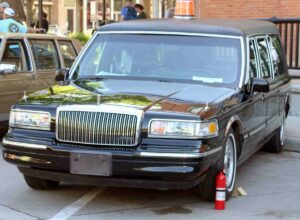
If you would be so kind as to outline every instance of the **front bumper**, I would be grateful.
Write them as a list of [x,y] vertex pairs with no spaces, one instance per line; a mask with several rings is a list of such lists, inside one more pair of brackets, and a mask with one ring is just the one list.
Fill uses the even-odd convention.
[[[66,145],[44,140],[35,140],[27,138],[13,137],[7,136],[3,141],[3,156],[5,160],[18,166],[20,171],[25,175],[46,179],[93,185],[102,185],[107,186],[164,189],[184,189],[191,188],[199,184],[205,174],[211,166],[215,165],[220,157],[222,147],[215,148],[210,151],[202,153],[196,152],[189,153],[171,152],[150,152],[138,150],[124,151],[120,150],[112,151],[108,149],[102,150],[98,149],[94,150],[83,148],[74,148],[70,145]],[[91,153],[95,152],[112,153],[112,176],[97,176],[70,174],[70,154],[75,151],[78,152],[87,152]]]

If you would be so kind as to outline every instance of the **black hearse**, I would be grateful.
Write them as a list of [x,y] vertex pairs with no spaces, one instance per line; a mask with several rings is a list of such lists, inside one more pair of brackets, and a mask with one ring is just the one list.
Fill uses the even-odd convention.
[[95,34],[76,61],[70,71],[61,70],[56,77],[60,84],[29,95],[12,108],[10,116],[10,129],[3,141],[3,156],[5,160],[16,165],[23,174],[28,185],[35,189],[47,189],[55,187],[62,181],[111,186],[164,189],[184,189],[197,187],[205,200],[213,200],[215,191],[215,177],[217,172],[223,169],[227,178],[227,193],[229,198],[235,185],[236,167],[263,146],[271,152],[280,152],[284,142],[284,130],[285,120],[289,107],[287,88],[289,80],[288,71],[279,36],[276,26],[268,22],[249,20],[188,20],[168,19],[164,20],[131,21],[112,24],[103,27]]

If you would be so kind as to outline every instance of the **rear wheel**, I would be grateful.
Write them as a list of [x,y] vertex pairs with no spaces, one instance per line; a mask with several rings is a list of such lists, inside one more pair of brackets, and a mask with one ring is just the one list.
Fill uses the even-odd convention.
[[200,185],[200,193],[203,199],[207,201],[214,201],[215,199],[216,187],[215,181],[216,183],[216,177],[219,171],[223,169],[224,172],[226,177],[226,184],[227,188],[226,193],[226,200],[230,199],[231,195],[232,195],[235,184],[236,171],[237,159],[237,146],[236,137],[234,132],[231,128],[226,138],[224,149],[224,155],[222,159],[223,165],[222,167],[212,168],[210,170],[207,174],[204,180]]
[[25,175],[24,174],[24,178],[28,186],[32,188],[32,189],[43,190],[48,190],[52,189],[57,188],[58,184],[59,186],[59,181],[54,181],[42,179],[37,178]]
[[274,136],[268,142],[265,146],[265,149],[270,152],[277,153],[281,152],[285,141],[285,117],[283,117],[281,125],[275,132]]

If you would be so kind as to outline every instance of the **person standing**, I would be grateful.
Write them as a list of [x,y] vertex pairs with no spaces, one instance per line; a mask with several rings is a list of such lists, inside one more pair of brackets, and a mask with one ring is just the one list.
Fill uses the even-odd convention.
[[137,13],[135,9],[132,5],[132,0],[126,0],[125,2],[125,6],[122,8],[121,13],[122,19],[123,21],[136,19],[137,17]]
[[40,33],[45,30],[44,29],[40,29],[28,28],[15,20],[14,21],[15,11],[11,8],[6,8],[3,13],[3,18],[4,19],[0,20],[0,33]]
[[[47,34],[49,27],[49,23],[47,19],[47,14],[43,12],[42,17],[42,27],[45,31]],[[39,28],[39,21],[37,21],[36,26],[36,28]]]
[[175,7],[172,7],[168,9],[165,15],[165,18],[173,18],[175,13]]
[[134,7],[137,13],[138,13],[137,18],[138,19],[146,19],[147,17],[147,16],[144,10],[144,6],[140,4],[135,4]]
[[7,2],[4,2],[0,3],[0,20],[4,19],[3,18],[3,14],[5,9],[10,7],[10,6]]
[[27,27],[14,20],[13,18],[15,15],[15,11],[11,8],[6,8],[3,12],[3,18],[4,19],[0,20],[0,33],[10,33],[8,32],[15,33],[26,33],[27,31]]

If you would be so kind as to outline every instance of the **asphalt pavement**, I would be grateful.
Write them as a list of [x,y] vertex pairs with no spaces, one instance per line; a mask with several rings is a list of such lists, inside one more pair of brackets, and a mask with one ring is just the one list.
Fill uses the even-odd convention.
[[58,189],[50,191],[36,191],[29,188],[25,183],[22,176],[15,166],[11,165],[0,159],[0,220],[53,219],[51,220],[64,219],[78,220],[85,219],[123,219],[144,219],[201,219],[205,220],[218,219],[232,220],[237,219],[300,219],[300,207],[299,203],[300,193],[300,177],[299,173],[300,167],[300,153],[285,151],[280,154],[273,154],[259,151],[238,169],[237,180],[237,186],[242,186],[248,195],[236,197],[227,202],[225,211],[215,211],[213,203],[204,202],[198,195],[197,190],[175,191],[140,190],[121,188],[106,188],[87,186],[73,185],[62,183]]

